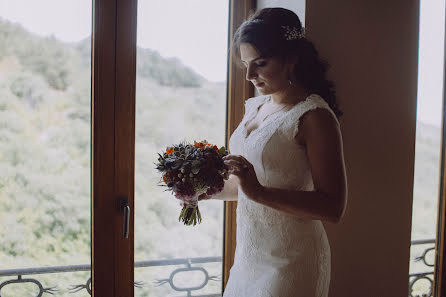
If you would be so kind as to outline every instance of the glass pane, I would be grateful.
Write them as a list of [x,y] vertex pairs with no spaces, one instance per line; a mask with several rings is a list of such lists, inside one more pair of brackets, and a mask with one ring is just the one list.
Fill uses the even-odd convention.
[[90,86],[91,70],[90,66],[91,0],[14,0],[0,0],[0,227],[0,293],[1,297],[37,296],[41,293],[54,293],[58,296],[73,296],[72,291],[83,290],[77,294],[84,296],[88,295],[90,272]]
[[172,194],[159,186],[160,174],[155,168],[158,157],[167,147],[185,140],[191,143],[205,139],[219,147],[225,145],[226,90],[228,22],[228,1],[188,0],[140,0],[138,4],[138,41],[136,95],[136,131],[135,204],[135,296],[165,297],[170,296],[221,296],[222,286],[223,226],[223,202],[208,200],[200,202],[199,206],[203,220],[201,224],[194,226],[186,226],[177,220],[181,210],[179,202]]
[[434,267],[435,243],[437,223],[437,206],[439,194],[439,184],[441,141],[443,85],[443,75],[445,12],[445,0],[437,1],[420,1],[419,54],[418,91],[416,141],[412,230],[412,238],[410,268],[409,285],[410,296],[432,296],[434,273]]

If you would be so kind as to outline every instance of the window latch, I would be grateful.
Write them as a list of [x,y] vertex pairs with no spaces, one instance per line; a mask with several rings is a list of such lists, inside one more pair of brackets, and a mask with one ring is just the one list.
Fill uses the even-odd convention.
[[120,211],[123,216],[123,238],[126,239],[128,238],[129,234],[130,213],[131,210],[129,205],[129,201],[127,197],[123,197],[121,198],[120,199]]

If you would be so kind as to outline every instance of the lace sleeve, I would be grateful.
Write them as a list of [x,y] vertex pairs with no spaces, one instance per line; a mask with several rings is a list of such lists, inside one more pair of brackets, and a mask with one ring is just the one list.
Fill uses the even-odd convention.
[[253,112],[255,111],[255,110],[261,102],[264,96],[259,96],[255,97],[252,97],[246,100],[245,101],[244,106],[245,104],[245,111],[244,116],[249,115]]
[[283,132],[290,142],[294,140],[298,132],[299,127],[300,119],[306,112],[320,108],[327,109],[331,113],[335,120],[338,125],[339,125],[338,119],[327,103],[323,98],[316,94],[312,94],[304,101],[299,104],[287,118],[284,122],[284,124],[282,128]]
[[318,95],[311,95],[307,101],[303,103],[300,114],[297,120],[294,124],[292,135],[291,135],[294,140],[298,132],[299,127],[300,119],[306,112],[320,108],[328,110],[332,115],[336,122],[338,126],[339,124],[338,119],[328,104],[323,98]]

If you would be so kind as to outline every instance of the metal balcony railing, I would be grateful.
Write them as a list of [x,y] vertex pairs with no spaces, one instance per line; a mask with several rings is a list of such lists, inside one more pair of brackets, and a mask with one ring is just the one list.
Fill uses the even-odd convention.
[[[193,295],[193,291],[203,289],[207,285],[209,281],[217,281],[221,280],[221,276],[210,276],[207,270],[199,266],[193,266],[193,264],[198,264],[222,262],[222,257],[201,257],[199,258],[182,258],[163,260],[156,260],[135,262],[135,268],[153,267],[158,266],[184,265],[184,268],[178,268],[172,271],[169,278],[153,281],[158,285],[162,285],[169,284],[174,291],[185,293],[185,297],[221,297],[221,293],[202,295]],[[12,276],[16,278],[7,280],[0,283],[0,296],[2,296],[2,289],[8,285],[17,284],[32,284],[36,285],[38,290],[35,297],[40,297],[44,294],[55,294],[59,291],[57,286],[45,287],[42,284],[36,277],[29,277],[36,275],[71,272],[90,271],[91,265],[71,265],[67,266],[60,266],[14,269],[0,270],[0,277],[5,277]],[[182,287],[175,284],[174,279],[176,274],[185,272],[201,272],[204,276],[203,282],[199,285],[192,287]],[[74,285],[68,288],[71,293],[75,293],[85,289],[91,296],[91,277],[83,284]],[[135,281],[134,285],[137,289],[145,286],[144,282],[140,281]]]
[[[435,239],[426,239],[424,240],[415,240],[411,241],[411,247],[413,247],[421,245],[426,246],[422,254],[414,259],[415,263],[416,262],[422,261],[427,270],[422,272],[412,273],[409,276],[409,297],[433,297],[434,266],[435,265],[434,261],[429,262],[429,257],[430,253],[435,253]],[[414,294],[414,290],[417,284],[427,282],[427,289],[425,292],[421,292],[421,294]],[[431,258],[434,259],[434,257]]]
[[[183,265],[183,267],[174,269],[168,278],[155,280],[154,283],[158,286],[168,284],[172,290],[186,294],[185,297],[221,297],[220,293],[204,295],[193,295],[194,291],[197,291],[206,287],[209,281],[221,281],[221,276],[210,276],[207,270],[199,266],[194,266],[194,264],[214,263],[222,262],[222,257],[201,257],[199,258],[185,258],[162,260],[139,261],[135,263],[135,268],[139,268],[161,266]],[[11,276],[16,277],[0,283],[0,296],[2,296],[1,290],[8,285],[22,283],[30,283],[36,285],[38,289],[36,297],[40,297],[44,294],[56,294],[58,290],[57,286],[44,287],[38,279],[30,276],[46,274],[71,272],[90,271],[91,265],[70,265],[68,266],[60,266],[14,269],[0,270],[0,277],[7,277]],[[433,297],[434,262],[429,262],[429,253],[435,253],[435,239],[427,239],[425,240],[415,240],[410,243],[412,247],[423,245],[426,246],[420,256],[416,257],[413,261],[418,262],[422,261],[427,270],[423,272],[411,273],[409,276],[409,297]],[[193,287],[182,287],[174,283],[175,275],[186,272],[199,272],[203,274],[204,278],[202,283]],[[85,289],[91,296],[91,277],[83,284],[74,285],[68,288],[71,293],[75,293]],[[414,289],[417,284],[423,282],[427,282],[428,286],[425,292],[414,294]],[[140,289],[146,285],[140,281],[135,281],[134,286]]]

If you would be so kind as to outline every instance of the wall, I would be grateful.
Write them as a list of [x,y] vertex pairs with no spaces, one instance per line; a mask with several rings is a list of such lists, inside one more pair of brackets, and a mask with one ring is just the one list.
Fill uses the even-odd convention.
[[[336,82],[339,105],[345,114],[341,119],[349,192],[347,212],[340,224],[325,224],[331,247],[332,257],[332,276],[329,297],[365,297],[369,296],[392,297],[408,296],[408,279],[415,141],[417,77],[418,25],[419,1],[401,0],[387,1],[345,0],[335,1],[311,0],[306,3],[306,27],[309,38],[313,40],[321,55],[327,59],[332,66],[329,76]],[[293,1],[280,1],[281,7],[302,7],[295,3],[305,0]],[[259,1],[258,7],[278,5],[279,1]]]
[[292,1],[288,0],[257,0],[257,7],[259,8],[272,7],[281,7],[289,9],[295,12],[298,16],[302,23],[303,25],[305,22],[305,0],[296,0]]

